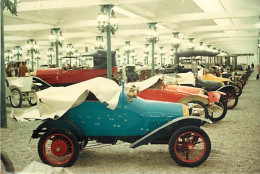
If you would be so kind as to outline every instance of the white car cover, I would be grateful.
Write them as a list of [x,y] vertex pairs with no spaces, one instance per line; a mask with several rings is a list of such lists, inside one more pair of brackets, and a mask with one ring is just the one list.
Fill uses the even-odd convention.
[[146,81],[139,82],[135,82],[127,83],[126,87],[129,88],[133,85],[134,85],[139,88],[139,91],[141,91],[146,89],[152,86],[153,85],[157,82],[158,82],[159,79],[162,79],[163,75],[156,75],[158,76],[154,76],[150,78],[145,80]]
[[38,102],[37,106],[29,109],[19,116],[18,115],[19,111],[17,111],[14,108],[11,116],[15,117],[17,120],[21,121],[25,119],[46,119],[48,118],[57,119],[70,109],[75,107],[79,105],[84,102],[88,95],[90,90],[97,98],[101,102],[105,102],[109,105],[107,107],[113,110],[115,109],[118,103],[119,98],[121,89],[119,85],[115,82],[111,80],[102,77],[98,77],[93,79],[75,84],[70,86],[64,87],[51,87],[47,89],[37,92],[37,98]]
[[195,86],[195,78],[193,73],[191,72],[187,72],[189,73],[178,73],[178,79],[177,77],[178,84],[193,84],[191,85]]

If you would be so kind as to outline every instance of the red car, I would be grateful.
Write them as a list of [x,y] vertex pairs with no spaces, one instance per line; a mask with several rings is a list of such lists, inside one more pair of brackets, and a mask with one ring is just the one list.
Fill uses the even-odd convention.
[[[157,82],[148,88],[141,91],[138,95],[140,97],[144,99],[160,101],[169,102],[189,104],[187,105],[191,108],[194,108],[190,111],[196,112],[196,108],[195,110],[194,107],[198,108],[198,112],[202,112],[199,108],[204,108],[205,116],[215,122],[220,120],[224,118],[227,112],[227,106],[225,102],[221,99],[221,95],[225,95],[224,93],[217,91],[206,92],[204,89],[200,88],[190,87],[186,86],[170,85],[164,85],[162,81],[158,80]],[[200,115],[200,113],[191,113],[192,115],[196,114]]]
[[[56,68],[44,69],[37,69],[36,72],[36,76],[53,86],[66,86],[80,82],[91,79],[97,77],[106,77],[107,75],[107,62],[106,64],[107,55],[106,57],[107,52],[103,50],[97,50],[96,52],[83,56],[93,57],[93,65],[94,65],[92,69],[77,68],[73,69]],[[115,75],[116,71],[115,52],[111,52],[112,58],[112,74]]]

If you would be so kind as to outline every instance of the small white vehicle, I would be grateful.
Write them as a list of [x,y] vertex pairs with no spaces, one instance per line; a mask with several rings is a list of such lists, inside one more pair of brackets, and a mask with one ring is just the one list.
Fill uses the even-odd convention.
[[38,91],[38,87],[36,87],[41,85],[42,84],[34,83],[33,82],[33,77],[31,76],[29,77],[6,77],[6,88],[7,86],[6,94],[6,98],[10,97],[10,101],[11,105],[15,108],[17,108],[21,107],[22,103],[22,101],[28,100],[29,104],[32,106],[36,105],[37,103],[37,97],[36,92]]

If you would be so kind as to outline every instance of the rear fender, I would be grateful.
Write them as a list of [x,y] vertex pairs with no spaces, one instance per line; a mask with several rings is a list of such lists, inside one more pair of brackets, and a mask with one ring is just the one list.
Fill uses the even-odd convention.
[[220,91],[211,91],[207,92],[209,99],[209,103],[213,103],[217,102],[218,103],[221,97],[221,95],[225,95],[225,93]]
[[219,88],[217,91],[220,91],[226,93],[226,91],[234,91],[235,89],[235,87],[230,85],[226,85],[224,86]]
[[213,123],[209,120],[204,118],[193,116],[188,116],[186,117],[180,117],[169,122],[165,124],[160,127],[149,133],[143,137],[139,139],[130,145],[130,148],[135,148],[139,146],[147,144],[152,141],[159,140],[163,137],[166,137],[167,135],[167,139],[168,141],[173,132],[182,127],[187,126],[193,126],[200,127],[200,126],[203,120],[209,123]]
[[68,130],[74,134],[78,139],[78,141],[82,141],[84,137],[84,135],[82,131],[75,123],[71,121],[66,119],[62,119],[56,120],[49,119],[40,125],[34,130],[33,129],[33,133],[31,137],[32,138],[38,138],[42,135],[40,134],[43,133],[47,131],[49,129],[64,129]]
[[194,95],[190,95],[185,97],[178,101],[178,103],[186,104],[190,102],[191,101],[199,101],[206,105],[209,103],[208,100],[208,96],[196,94],[192,94]]

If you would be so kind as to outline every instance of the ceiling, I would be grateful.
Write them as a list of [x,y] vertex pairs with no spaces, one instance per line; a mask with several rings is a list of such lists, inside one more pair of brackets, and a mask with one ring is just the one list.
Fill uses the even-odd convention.
[[[50,46],[48,39],[51,28],[56,27],[61,28],[65,39],[63,48],[59,50],[65,53],[66,44],[72,43],[75,49],[78,49],[80,53],[84,54],[85,47],[88,47],[90,51],[94,49],[94,45],[96,36],[101,34],[97,27],[97,16],[100,11],[100,4],[115,4],[114,12],[118,20],[119,27],[112,39],[112,49],[119,48],[120,52],[123,53],[123,46],[127,40],[131,41],[132,48],[136,50],[137,57],[143,57],[144,43],[147,43],[146,38],[146,33],[149,22],[158,22],[157,28],[159,33],[159,41],[155,44],[158,51],[160,46],[164,46],[166,54],[170,52],[171,46],[172,32],[181,32],[180,37],[182,41],[182,51],[187,48],[188,38],[194,38],[195,45],[198,46],[200,41],[227,52],[231,54],[242,54],[251,53],[256,54],[258,38],[260,26],[259,20],[260,12],[260,0],[128,0],[97,0],[93,1],[81,0],[22,0],[18,5],[18,16],[12,16],[10,12],[6,10],[4,12],[5,50],[10,49],[17,45],[24,47],[28,39],[36,39],[43,59],[47,58],[46,54],[47,50]],[[103,34],[104,38],[106,38],[105,32]]]

